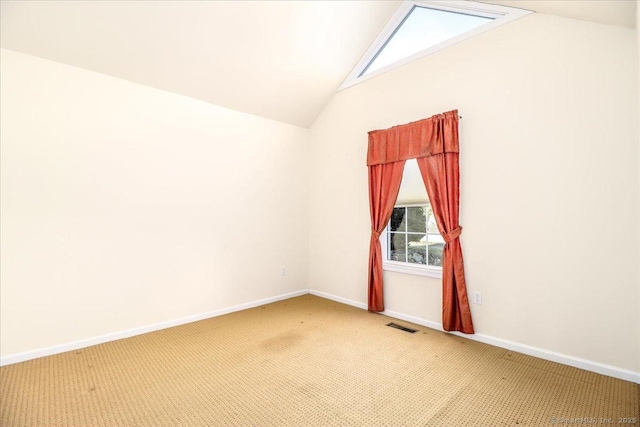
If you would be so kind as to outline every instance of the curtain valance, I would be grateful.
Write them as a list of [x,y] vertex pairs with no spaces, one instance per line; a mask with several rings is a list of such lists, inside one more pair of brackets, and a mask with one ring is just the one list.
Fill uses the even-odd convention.
[[449,152],[454,153],[459,153],[458,119],[458,111],[454,110],[414,122],[389,128],[385,130],[375,130],[369,132],[367,166],[397,162],[415,158],[425,157]]

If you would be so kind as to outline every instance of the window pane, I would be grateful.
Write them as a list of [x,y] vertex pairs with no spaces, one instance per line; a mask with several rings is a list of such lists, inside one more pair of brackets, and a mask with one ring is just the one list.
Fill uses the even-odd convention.
[[427,243],[427,239],[425,234],[408,234],[407,237],[408,242],[407,257],[407,262],[412,263],[423,264],[427,264],[427,255],[426,251]]
[[428,223],[428,233],[434,233],[439,234],[439,231],[436,222],[435,218],[432,211],[431,206],[429,206],[428,209],[428,216],[429,214]]
[[491,21],[494,18],[489,18],[416,6],[415,6],[392,36],[366,68],[360,75],[369,73],[443,42]]
[[437,266],[441,267],[442,265],[443,250],[444,244],[435,244],[433,245],[429,245],[428,248],[429,253],[428,256],[428,265]]
[[439,234],[429,234],[428,236],[428,240],[429,244],[441,243],[444,244],[445,242],[443,237]]
[[405,210],[404,206],[399,208],[394,208],[390,221],[390,225],[389,226],[391,231],[406,231]]
[[442,262],[444,243],[444,239],[439,235],[434,235],[428,234],[428,265],[438,266],[442,266]]
[[411,204],[420,205],[428,205],[428,195],[416,159],[408,159],[405,164],[400,188],[395,205],[398,206]]
[[406,233],[389,233],[389,246],[388,259],[394,261],[399,261],[406,262]]
[[427,233],[426,232],[427,207],[407,207],[407,232]]

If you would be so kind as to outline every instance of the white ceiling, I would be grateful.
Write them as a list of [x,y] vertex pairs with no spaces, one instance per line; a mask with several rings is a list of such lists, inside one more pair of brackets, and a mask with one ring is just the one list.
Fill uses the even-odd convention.
[[481,0],[481,2],[486,3],[517,7],[534,11],[540,13],[607,24],[635,28],[636,10],[636,0],[589,0],[585,1],[573,0]]
[[306,127],[311,124],[366,48],[397,7],[398,1],[330,1],[324,2],[262,1],[1,1],[0,39],[2,47],[117,77],[195,98],[240,111]]
[[[184,95],[240,111],[305,127],[309,127],[398,6],[399,1],[85,1],[2,1],[0,5],[0,43],[2,47],[109,75]],[[486,2],[525,8],[556,15],[630,27],[635,25],[635,0],[578,1],[526,0],[495,1]]]

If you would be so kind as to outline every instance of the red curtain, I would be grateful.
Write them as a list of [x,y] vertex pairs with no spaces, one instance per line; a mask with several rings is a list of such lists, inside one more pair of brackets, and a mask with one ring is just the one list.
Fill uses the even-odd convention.
[[370,253],[369,257],[368,298],[368,311],[379,312],[384,311],[382,275],[382,252],[379,238],[390,219],[399,192],[405,161],[396,162],[369,166],[369,186],[371,225]]
[[[474,332],[466,289],[462,251],[459,238],[462,229],[459,225],[459,154],[458,111],[454,110],[422,120],[388,129],[369,132],[369,147],[367,163],[369,167],[370,185],[370,200],[372,216],[372,235],[369,267],[369,311],[383,311],[383,294],[381,248],[378,241],[377,247],[378,253],[374,252],[374,236],[379,236],[388,222],[400,187],[400,182],[391,177],[391,173],[385,175],[379,174],[380,183],[376,188],[398,188],[393,192],[388,190],[386,197],[393,196],[392,202],[383,198],[371,185],[372,169],[384,165],[401,164],[399,181],[406,159],[416,158],[427,190],[439,230],[446,243],[443,253],[443,328],[448,331],[458,331],[470,334]],[[382,202],[385,207],[390,204],[387,216],[379,215],[377,220],[385,223],[374,222],[374,206],[381,206]]]
[[430,200],[438,228],[446,243],[443,252],[443,268],[442,287],[443,303],[442,314],[443,328],[447,331],[460,331],[472,335],[474,331],[468,301],[464,271],[462,251],[459,237],[462,229],[459,225],[459,153],[444,153],[439,155],[418,158],[417,162]]

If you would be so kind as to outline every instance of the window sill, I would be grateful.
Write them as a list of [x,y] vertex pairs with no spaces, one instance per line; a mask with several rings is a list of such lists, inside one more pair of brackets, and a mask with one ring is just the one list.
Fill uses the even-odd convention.
[[405,263],[398,263],[390,261],[385,261],[387,262],[383,262],[383,270],[403,273],[428,277],[437,278],[439,279],[442,278],[442,268],[424,266],[420,265],[413,265]]

